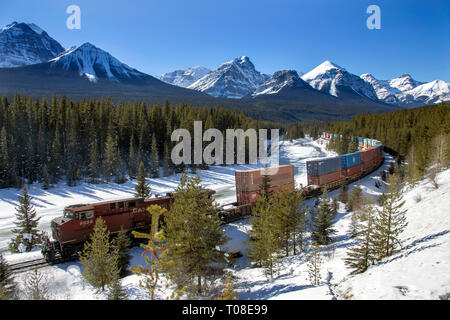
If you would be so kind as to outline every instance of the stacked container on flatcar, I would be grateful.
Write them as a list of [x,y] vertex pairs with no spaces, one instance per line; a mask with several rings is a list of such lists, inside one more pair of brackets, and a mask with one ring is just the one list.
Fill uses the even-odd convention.
[[262,183],[263,175],[269,175],[271,188],[268,191],[276,191],[280,189],[289,189],[293,190],[295,186],[294,179],[294,165],[281,165],[281,166],[242,171],[236,171],[235,174],[236,187],[237,205],[243,205],[257,202],[255,201]]
[[316,185],[320,186],[333,184],[341,179],[341,175],[342,163],[340,157],[330,157],[326,158],[323,158],[311,160],[306,162],[307,170],[308,181],[308,185]]
[[359,151],[354,153],[346,154],[340,156],[342,165],[342,170],[343,176],[348,177],[352,177],[355,175],[359,174],[361,171],[361,159]]

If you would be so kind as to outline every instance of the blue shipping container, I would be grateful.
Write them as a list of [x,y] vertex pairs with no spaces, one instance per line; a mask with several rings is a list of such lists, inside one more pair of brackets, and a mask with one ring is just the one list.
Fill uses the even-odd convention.
[[322,158],[315,160],[311,160],[306,162],[308,176],[321,176],[323,175],[341,170],[341,161],[340,157],[330,157],[328,158]]
[[340,155],[342,163],[342,167],[343,169],[352,167],[360,164],[361,163],[360,154],[361,153],[352,153],[348,154]]

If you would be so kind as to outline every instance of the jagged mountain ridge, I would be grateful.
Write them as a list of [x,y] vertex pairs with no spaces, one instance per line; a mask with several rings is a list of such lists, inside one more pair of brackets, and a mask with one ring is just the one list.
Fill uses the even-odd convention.
[[388,103],[406,107],[413,107],[428,104],[433,104],[450,100],[450,93],[449,84],[441,80],[436,80],[426,83],[414,80],[409,74],[405,74],[400,77],[389,80],[379,80],[370,74],[366,73],[360,77],[372,85],[376,93],[379,100]]
[[216,98],[226,98],[239,99],[252,93],[263,83],[269,78],[269,76],[261,73],[255,69],[255,67],[247,56],[241,56],[241,57],[226,62],[214,70],[210,72],[189,86],[188,88],[204,92]]
[[0,67],[17,67],[44,62],[55,57],[65,50],[58,42],[49,36],[46,32],[36,25],[32,23],[30,24],[13,22],[0,30]]
[[347,93],[353,91],[359,95],[375,101],[378,100],[376,93],[372,86],[356,75],[350,73],[345,69],[327,60],[301,77],[304,81],[308,82],[313,88],[337,97],[341,95],[342,91],[347,91]]
[[194,66],[183,70],[176,70],[172,72],[165,73],[157,77],[160,80],[170,84],[176,85],[182,87],[187,87],[207,74],[212,71],[210,69],[198,66]]
[[73,71],[79,73],[81,77],[86,77],[89,81],[96,82],[98,78],[108,79],[114,81],[120,82],[124,81],[144,79],[149,76],[123,63],[104,50],[100,49],[89,43],[85,43],[78,47],[72,47],[60,55],[48,61],[50,67],[67,71]]

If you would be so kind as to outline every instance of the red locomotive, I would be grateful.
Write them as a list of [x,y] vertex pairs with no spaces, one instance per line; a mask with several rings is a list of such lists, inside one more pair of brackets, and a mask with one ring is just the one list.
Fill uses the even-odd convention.
[[48,261],[54,261],[58,256],[64,259],[72,256],[77,252],[81,250],[84,242],[88,239],[93,230],[96,218],[101,217],[105,222],[111,234],[116,234],[122,229],[127,232],[134,230],[140,230],[148,232],[151,222],[151,217],[147,209],[151,205],[156,204],[169,210],[172,201],[172,197],[169,193],[167,196],[146,199],[142,198],[134,198],[119,200],[101,202],[93,204],[84,204],[72,205],[65,208],[62,217],[54,218],[51,223],[52,234],[54,241],[47,239],[42,249],[44,255]]

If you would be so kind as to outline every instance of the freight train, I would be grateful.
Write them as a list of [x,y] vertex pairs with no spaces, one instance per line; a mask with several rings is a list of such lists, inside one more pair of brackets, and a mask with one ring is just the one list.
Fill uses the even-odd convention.
[[[101,217],[106,223],[111,234],[116,234],[122,229],[129,232],[134,230],[148,232],[151,224],[151,217],[147,210],[149,206],[155,204],[170,210],[173,199],[173,195],[169,193],[162,197],[144,198],[134,198],[86,204],[72,205],[65,208],[61,217],[54,218],[51,222],[52,240],[46,235],[43,240],[42,252],[47,261],[51,262],[62,261],[74,258],[82,250],[84,243],[91,235],[96,218]],[[362,139],[361,151],[334,157],[315,159],[306,162],[308,185],[299,190],[305,199],[320,195],[325,187],[330,190],[340,187],[344,183],[350,183],[373,171],[381,165],[383,161],[382,144],[374,140]],[[295,190],[294,171],[294,165],[282,165],[277,167],[240,171],[235,171],[236,202],[222,205],[217,210],[220,220],[225,223],[248,217],[256,201],[264,175],[270,175],[270,190],[273,194],[282,189]],[[322,138],[329,139],[334,136],[323,132]],[[216,192],[207,189],[210,197]]]
[[[344,183],[349,183],[357,180],[378,168],[384,162],[383,149],[383,145],[378,140],[358,137],[348,137],[349,140],[357,138],[360,151],[333,157],[322,158],[311,160],[306,162],[308,182],[308,186],[316,186],[322,189],[334,189],[340,186]],[[320,136],[324,139],[330,139],[338,137],[342,138],[342,136],[325,132]]]

